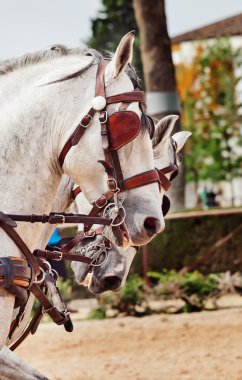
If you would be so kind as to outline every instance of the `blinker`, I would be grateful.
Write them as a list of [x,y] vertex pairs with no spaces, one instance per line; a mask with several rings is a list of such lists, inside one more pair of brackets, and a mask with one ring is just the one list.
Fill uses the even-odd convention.
[[119,149],[131,141],[139,134],[141,127],[140,120],[137,114],[132,111],[118,111],[111,115],[108,119],[109,140],[111,150],[115,150]]
[[163,216],[166,216],[170,208],[170,202],[169,198],[165,195],[163,196],[162,207],[161,205]]

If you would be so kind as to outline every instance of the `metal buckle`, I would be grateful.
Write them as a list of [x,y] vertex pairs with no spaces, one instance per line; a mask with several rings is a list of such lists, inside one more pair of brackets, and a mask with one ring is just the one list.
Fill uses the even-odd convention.
[[[53,255],[52,259],[56,261],[61,261],[63,257],[63,253],[58,251],[53,251]],[[57,256],[58,255],[58,257],[54,257]]]
[[61,219],[62,217],[62,222],[61,220],[60,224],[64,224],[65,222],[65,216],[64,215],[60,215]]
[[119,192],[120,190],[117,185],[117,183],[116,179],[112,178],[110,179],[108,179],[107,182],[109,190],[113,193]]
[[50,311],[56,309],[56,308],[54,305],[50,307],[45,309],[46,308],[43,308],[42,313],[43,314],[49,313]]
[[[84,237],[86,238],[90,238],[95,236],[96,234],[95,230],[90,230],[86,232],[84,232]],[[92,232],[91,234],[89,233]]]
[[[104,195],[102,195],[96,202],[95,200],[95,205],[100,209],[101,209],[107,205],[108,201]],[[101,201],[104,200],[104,203],[101,205],[98,204],[98,201]]]
[[93,119],[91,115],[87,114],[83,117],[84,120],[85,117],[89,117],[89,120],[87,124],[85,126],[81,121],[80,125],[85,128],[86,128],[91,124]]
[[107,116],[107,111],[104,111],[100,113],[99,120],[101,124],[108,122],[107,121],[108,114]]
[[42,276],[39,280],[37,279],[32,282],[36,284],[41,284],[45,279],[45,274],[44,270],[40,267],[40,271],[42,272]]
[[49,261],[43,260],[43,264],[46,265],[46,271],[49,275],[51,273],[52,269],[51,265]]
[[59,276],[58,272],[54,269],[53,268],[51,273],[56,283],[56,281],[57,281]]

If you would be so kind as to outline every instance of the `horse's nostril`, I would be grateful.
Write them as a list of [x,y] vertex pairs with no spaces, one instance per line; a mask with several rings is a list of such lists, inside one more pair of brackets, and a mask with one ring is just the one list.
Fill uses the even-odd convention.
[[106,290],[116,290],[120,288],[121,284],[121,279],[119,277],[115,276],[108,276],[103,279],[103,285]]
[[149,217],[145,219],[144,224],[145,229],[148,235],[149,236],[151,237],[152,236],[159,232],[160,228],[160,223],[158,219],[151,217]]

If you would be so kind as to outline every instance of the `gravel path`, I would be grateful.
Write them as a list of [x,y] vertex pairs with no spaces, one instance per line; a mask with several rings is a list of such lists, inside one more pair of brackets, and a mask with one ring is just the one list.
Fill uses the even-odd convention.
[[156,315],[137,319],[132,317],[100,321],[76,321],[74,333],[66,333],[62,326],[57,326],[53,324],[42,324],[35,336],[29,337],[17,351],[18,354],[53,380],[173,380],[242,380],[242,308],[209,312],[177,315]]

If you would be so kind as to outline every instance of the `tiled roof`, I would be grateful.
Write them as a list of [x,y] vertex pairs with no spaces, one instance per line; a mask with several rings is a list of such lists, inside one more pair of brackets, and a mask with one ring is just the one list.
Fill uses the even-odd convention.
[[196,40],[212,38],[225,36],[229,36],[242,35],[242,12],[241,14],[231,17],[225,19],[208,25],[191,31],[186,33],[181,34],[172,38],[172,44],[178,44],[182,42]]

